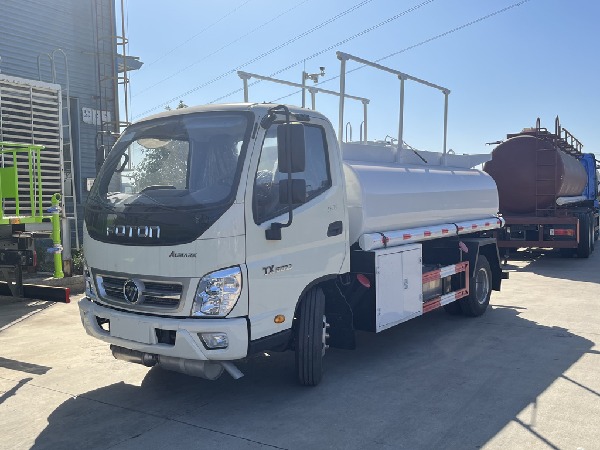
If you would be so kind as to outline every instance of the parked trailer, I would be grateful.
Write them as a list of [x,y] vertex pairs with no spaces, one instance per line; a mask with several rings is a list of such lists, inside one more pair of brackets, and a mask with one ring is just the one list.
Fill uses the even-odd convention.
[[511,134],[492,151],[492,160],[485,164],[484,170],[494,178],[498,187],[500,211],[506,223],[506,227],[497,231],[498,246],[507,250],[526,247],[559,249],[564,256],[589,257],[599,234],[598,183],[597,163],[594,154],[581,152],[583,145],[566,130],[561,127],[557,116],[554,134],[541,127],[538,119],[535,128],[528,128],[519,133]]
[[[499,290],[503,276],[493,230],[501,227],[496,186],[488,174],[470,167],[481,157],[422,152],[400,145],[369,142],[365,133],[361,143],[342,143],[328,119],[314,110],[267,104],[247,103],[196,107],[167,112],[140,121],[126,129],[104,163],[88,199],[85,212],[86,296],[79,303],[82,323],[89,334],[110,344],[115,358],[215,380],[225,370],[235,378],[243,375],[233,363],[257,352],[295,350],[296,372],[301,385],[320,383],[326,347],[354,348],[356,329],[379,332],[442,306],[450,313],[478,316],[486,311],[492,290]],[[341,52],[340,126],[342,130],[345,93],[345,63],[352,60],[391,72],[397,77],[399,72]],[[405,79],[437,86],[402,73]],[[447,105],[449,90],[441,88]]]

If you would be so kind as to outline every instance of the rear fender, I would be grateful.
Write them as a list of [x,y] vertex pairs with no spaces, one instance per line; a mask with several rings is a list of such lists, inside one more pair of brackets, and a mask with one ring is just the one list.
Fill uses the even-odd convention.
[[479,255],[484,255],[489,262],[492,274],[492,289],[499,292],[501,288],[501,282],[503,278],[507,278],[503,272],[500,265],[500,259],[498,249],[495,238],[468,238],[461,241],[467,246],[468,252],[465,256],[469,262],[470,268],[470,275],[472,276],[476,266]]

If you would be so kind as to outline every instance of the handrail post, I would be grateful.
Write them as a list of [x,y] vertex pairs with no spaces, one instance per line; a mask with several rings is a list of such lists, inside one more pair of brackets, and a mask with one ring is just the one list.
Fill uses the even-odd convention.
[[367,107],[369,102],[365,100],[362,101],[363,105],[363,118],[364,128],[364,132],[363,137],[364,135],[364,141],[362,142],[366,143],[367,141]]
[[338,53],[338,57],[341,61],[340,72],[340,92],[339,115],[338,138],[340,149],[341,149],[343,138],[344,116],[345,87],[346,63],[346,57]]
[[445,90],[444,92],[443,90],[445,100],[444,105],[444,129],[443,148],[444,162],[447,151],[447,133],[448,111],[448,99],[450,91],[449,90]]
[[245,72],[238,71],[237,73],[239,77],[243,80],[243,88],[244,102],[246,103],[250,102],[249,101],[248,80],[253,76]]
[[316,110],[316,94],[318,91],[318,89],[313,87],[307,87],[307,90],[310,92],[311,96],[311,108],[313,111]]
[[307,72],[303,70],[302,75],[302,83],[301,81],[302,89],[302,96],[301,107],[305,109],[306,85]]
[[402,148],[403,150],[403,133],[404,111],[405,85],[405,77],[402,75],[397,75],[400,80],[400,108],[399,117],[398,140],[397,149],[396,154],[395,161],[399,162]]

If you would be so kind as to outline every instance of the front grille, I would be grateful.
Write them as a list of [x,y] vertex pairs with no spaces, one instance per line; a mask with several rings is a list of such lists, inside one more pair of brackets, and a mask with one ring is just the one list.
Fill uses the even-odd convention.
[[[178,283],[159,282],[154,280],[136,280],[143,287],[141,300],[135,304],[155,307],[172,309],[178,307],[182,296],[182,285]],[[128,279],[124,278],[104,275],[97,275],[96,278],[100,295],[105,299],[111,301],[124,304],[130,304],[126,299],[124,293],[124,286]]]

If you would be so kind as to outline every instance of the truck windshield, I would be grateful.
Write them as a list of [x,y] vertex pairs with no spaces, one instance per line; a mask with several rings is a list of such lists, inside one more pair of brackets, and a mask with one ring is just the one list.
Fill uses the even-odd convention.
[[[86,223],[92,237],[105,241],[119,240],[122,236],[116,236],[109,231],[112,226],[162,226],[161,233],[162,238],[142,242],[150,245],[167,244],[195,239],[231,205],[235,196],[252,123],[251,114],[236,112],[211,112],[174,115],[142,122],[127,129],[113,148],[102,167],[90,193],[86,207]],[[175,218],[181,223],[201,223],[183,237],[170,239],[165,234],[165,226],[173,225]],[[125,243],[140,245],[133,236]]]

